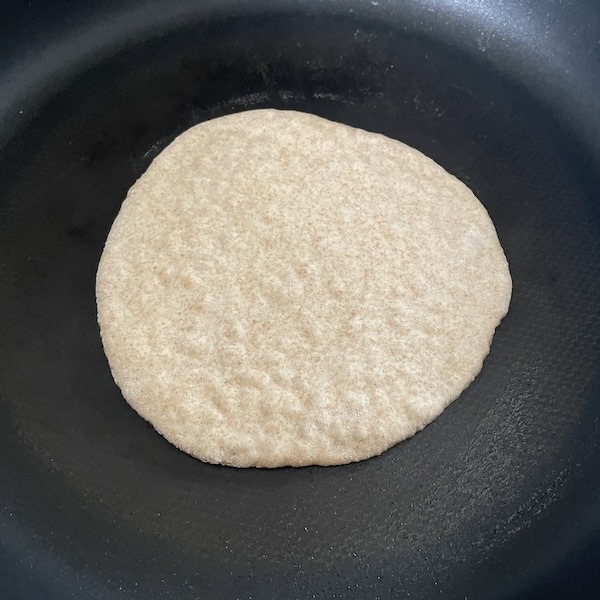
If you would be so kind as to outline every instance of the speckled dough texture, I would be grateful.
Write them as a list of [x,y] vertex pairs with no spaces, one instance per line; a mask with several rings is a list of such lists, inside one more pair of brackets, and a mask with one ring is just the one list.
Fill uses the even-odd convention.
[[159,155],[131,189],[110,231],[98,270],[96,291],[102,340],[115,381],[129,404],[175,446],[204,461],[243,467],[267,467],[342,464],[375,456],[429,424],[469,385],[481,369],[496,327],[508,310],[512,282],[505,257],[487,211],[467,187],[421,153],[397,141],[310,115],[291,111],[254,110],[201,123],[181,135]]

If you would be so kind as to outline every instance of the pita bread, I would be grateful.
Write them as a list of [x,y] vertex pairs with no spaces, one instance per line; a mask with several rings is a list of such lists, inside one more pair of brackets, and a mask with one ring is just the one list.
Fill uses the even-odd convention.
[[130,190],[109,234],[97,274],[98,317],[105,351],[115,380],[128,403],[176,447],[204,461],[243,467],[267,467],[342,464],[375,456],[429,424],[472,382],[489,350],[494,330],[508,310],[512,286],[507,262],[487,211],[466,186],[417,150],[383,136],[293,111],[255,110],[211,120],[189,129],[168,146]]

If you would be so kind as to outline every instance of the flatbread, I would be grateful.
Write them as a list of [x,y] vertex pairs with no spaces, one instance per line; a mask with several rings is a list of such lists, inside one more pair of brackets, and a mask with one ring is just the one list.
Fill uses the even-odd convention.
[[397,141],[310,115],[292,111],[254,110],[201,123],[182,134],[162,152],[130,190],[108,236],[97,274],[98,317],[103,343],[113,376],[128,403],[176,447],[204,461],[242,467],[267,467],[341,464],[372,457],[414,434],[436,418],[476,377],[488,352],[495,328],[507,312],[512,289],[509,269],[493,225],[484,207],[467,187],[423,154]]

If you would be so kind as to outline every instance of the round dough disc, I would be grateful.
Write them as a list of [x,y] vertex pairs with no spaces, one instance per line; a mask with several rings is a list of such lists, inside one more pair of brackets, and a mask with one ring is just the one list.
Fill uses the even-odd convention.
[[115,380],[129,404],[175,446],[204,461],[243,467],[265,467],[342,464],[375,456],[426,426],[472,382],[489,350],[494,330],[508,310],[512,284],[507,263],[488,212],[465,185],[418,151],[393,139],[294,111],[254,110],[205,122],[181,134],[155,160],[129,192],[109,234],[97,274],[98,317],[105,351]]

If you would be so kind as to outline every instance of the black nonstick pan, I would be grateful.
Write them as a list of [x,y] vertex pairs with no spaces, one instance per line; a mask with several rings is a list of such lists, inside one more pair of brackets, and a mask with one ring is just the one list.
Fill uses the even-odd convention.
[[[600,599],[600,5],[594,0],[345,0],[236,0],[4,1],[0,5],[0,598],[5,599],[437,599]],[[263,470],[241,470],[204,464],[175,449],[129,408],[112,379],[98,335],[94,289],[96,268],[109,228],[127,191],[161,149],[187,127],[215,116],[260,107],[299,109],[397,138],[423,151],[471,187],[490,212],[510,264],[514,286],[511,311],[498,329],[488,360],[474,383],[430,427],[379,457],[343,467]]]

